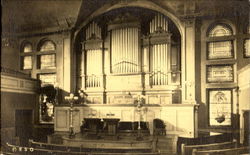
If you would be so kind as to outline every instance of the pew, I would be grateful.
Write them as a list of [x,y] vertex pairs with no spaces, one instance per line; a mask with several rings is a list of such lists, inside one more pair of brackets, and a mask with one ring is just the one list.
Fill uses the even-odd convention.
[[29,147],[37,148],[42,149],[57,150],[64,151],[68,151],[81,152],[81,147],[76,147],[68,146],[57,144],[52,144],[46,143],[36,142],[32,140],[29,140]]
[[249,146],[247,147],[232,148],[228,149],[210,150],[200,150],[194,149],[193,151],[193,155],[237,155],[250,154],[250,147]]
[[179,137],[178,136],[177,145],[177,154],[181,155],[182,150],[181,148],[182,144],[191,145],[199,145],[208,144],[217,143],[233,141],[233,134],[231,133],[222,133],[224,134],[209,136],[204,136],[195,138]]
[[48,150],[51,151],[55,151],[74,152],[87,152],[92,154],[93,153],[119,153],[117,154],[122,153],[151,153],[155,151],[153,147],[154,146],[147,148],[149,147],[124,147],[126,146],[119,148],[92,148],[84,147],[84,145],[83,145],[79,147],[68,146],[59,144],[53,144],[38,142],[32,141],[34,140],[29,140],[29,147],[35,148],[38,151],[44,151]]
[[215,143],[211,144],[195,145],[190,145],[182,144],[182,155],[192,155],[192,153],[194,149],[199,150],[212,150],[221,149],[232,148],[236,148],[237,146],[237,141],[234,141],[232,142]]
[[[71,151],[53,150],[41,148],[26,147],[23,147],[15,145],[13,145],[6,143],[6,144],[9,148],[9,153],[7,154],[24,155],[41,155],[45,154],[62,155],[129,155],[160,155],[159,153],[147,152],[114,152],[114,150],[108,150],[111,152],[79,152]],[[25,150],[24,148],[25,148],[27,149]],[[20,149],[21,148],[23,149]]]

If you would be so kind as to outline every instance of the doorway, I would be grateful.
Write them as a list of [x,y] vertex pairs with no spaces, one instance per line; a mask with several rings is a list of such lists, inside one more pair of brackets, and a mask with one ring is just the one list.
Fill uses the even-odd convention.
[[28,145],[28,140],[32,138],[33,132],[33,110],[16,110],[15,113],[15,126],[16,136],[19,137],[21,146],[22,145]]

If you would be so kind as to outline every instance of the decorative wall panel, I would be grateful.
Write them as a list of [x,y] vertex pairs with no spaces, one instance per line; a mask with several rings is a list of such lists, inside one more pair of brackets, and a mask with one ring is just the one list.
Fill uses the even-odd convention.
[[[152,135],[153,125],[153,119],[158,118],[163,120],[167,125],[167,133],[176,133],[180,134],[180,131],[187,136],[193,136],[194,132],[194,107],[197,105],[188,104],[190,105],[183,105],[178,105],[156,106],[149,106],[145,105],[142,112],[141,121],[147,121],[149,124],[150,132]],[[79,105],[75,107],[83,114],[79,115],[84,117],[79,119],[79,124],[85,118],[118,118],[122,121],[128,121],[133,122],[139,120],[139,117],[136,106],[135,107],[133,103],[129,105],[93,105],[83,106]],[[59,113],[55,112],[56,116],[59,120],[68,120],[69,116],[69,113]],[[67,128],[65,128],[65,122],[61,122],[61,128],[55,127],[55,131],[61,131],[65,129],[69,130],[69,123]],[[55,111],[65,110],[70,107],[66,107],[56,106]],[[75,126],[76,131],[80,131],[79,126],[77,126],[77,130]]]
[[216,42],[209,42],[208,45],[208,57],[209,61],[211,59],[224,59],[233,58],[233,42],[231,41],[220,41]]
[[232,91],[229,89],[217,89],[212,90],[208,90],[209,114],[209,125],[214,126],[230,126],[231,124],[232,103]]
[[212,66],[207,66],[207,81],[212,83],[213,82],[233,82],[234,78],[233,67],[233,65],[210,65]]

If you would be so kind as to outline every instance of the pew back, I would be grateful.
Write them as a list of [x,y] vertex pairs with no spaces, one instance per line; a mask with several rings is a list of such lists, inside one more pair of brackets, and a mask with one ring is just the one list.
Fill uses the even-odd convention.
[[193,155],[235,155],[250,154],[250,148],[248,145],[248,147],[244,147],[234,148],[228,149],[212,150],[193,150]]
[[[7,145],[9,148],[9,152],[5,154],[16,155],[41,155],[45,154],[58,155],[129,155],[127,154],[134,155],[160,155],[160,154],[156,152],[157,153],[149,152],[133,152],[129,153],[125,152],[82,152],[68,151],[54,150],[39,148],[25,147],[21,147],[16,145],[12,145],[7,143]],[[25,149],[23,148],[27,148],[27,150]],[[20,149],[21,148],[23,149]]]
[[182,137],[178,137],[177,144],[177,154],[181,154],[182,150],[181,149],[182,144],[191,145],[199,145],[208,144],[217,143],[233,141],[233,134],[229,133],[225,133],[218,135],[208,136],[193,138]]
[[185,155],[192,155],[192,151],[195,149],[200,150],[212,150],[221,149],[232,148],[236,148],[237,146],[237,142],[235,141],[231,142],[227,142],[219,143],[208,144],[198,145],[190,145],[182,144],[182,154]]

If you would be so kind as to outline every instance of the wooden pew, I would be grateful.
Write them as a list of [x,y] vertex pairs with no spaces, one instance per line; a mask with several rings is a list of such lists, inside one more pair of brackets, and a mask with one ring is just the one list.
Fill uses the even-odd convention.
[[57,144],[53,144],[38,142],[34,142],[33,140],[29,140],[29,147],[35,148],[38,152],[38,150],[47,151],[45,150],[54,151],[52,152],[56,151],[73,152],[87,152],[92,154],[93,153],[106,153],[106,152],[110,153],[110,152],[119,154],[120,153],[148,153],[155,152],[155,151],[152,145],[152,148],[139,147],[135,147],[131,148],[132,147],[113,148],[87,148],[82,145],[81,147],[66,146],[64,145]]
[[230,142],[216,143],[211,144],[195,145],[190,145],[182,144],[182,155],[192,155],[192,153],[194,149],[199,150],[213,150],[220,149],[235,148],[237,147],[237,141],[232,141],[234,142]]
[[54,150],[67,151],[67,152],[72,151],[77,152],[81,152],[81,147],[76,147],[68,146],[57,144],[53,144],[38,142],[34,142],[33,140],[29,140],[29,147],[44,149]]
[[42,155],[46,154],[57,155],[129,155],[160,155],[159,153],[145,152],[128,152],[130,153],[124,152],[113,152],[113,150],[112,150],[109,152],[81,152],[69,151],[53,150],[41,148],[39,148],[25,147],[28,150],[24,151],[24,147],[23,148],[22,146],[22,150],[20,150],[21,146],[13,145],[7,143],[7,147],[8,146],[10,151],[9,152],[8,154],[19,155]]
[[247,155],[249,155],[250,153],[250,147],[248,146],[249,147],[244,147],[234,148],[228,149],[212,150],[193,150],[193,155],[244,155],[242,154]]
[[182,137],[178,137],[177,144],[177,154],[180,155],[182,151],[181,148],[182,144],[191,145],[199,145],[208,144],[217,143],[233,141],[233,134],[229,133],[224,133],[220,135],[207,136],[194,138]]

